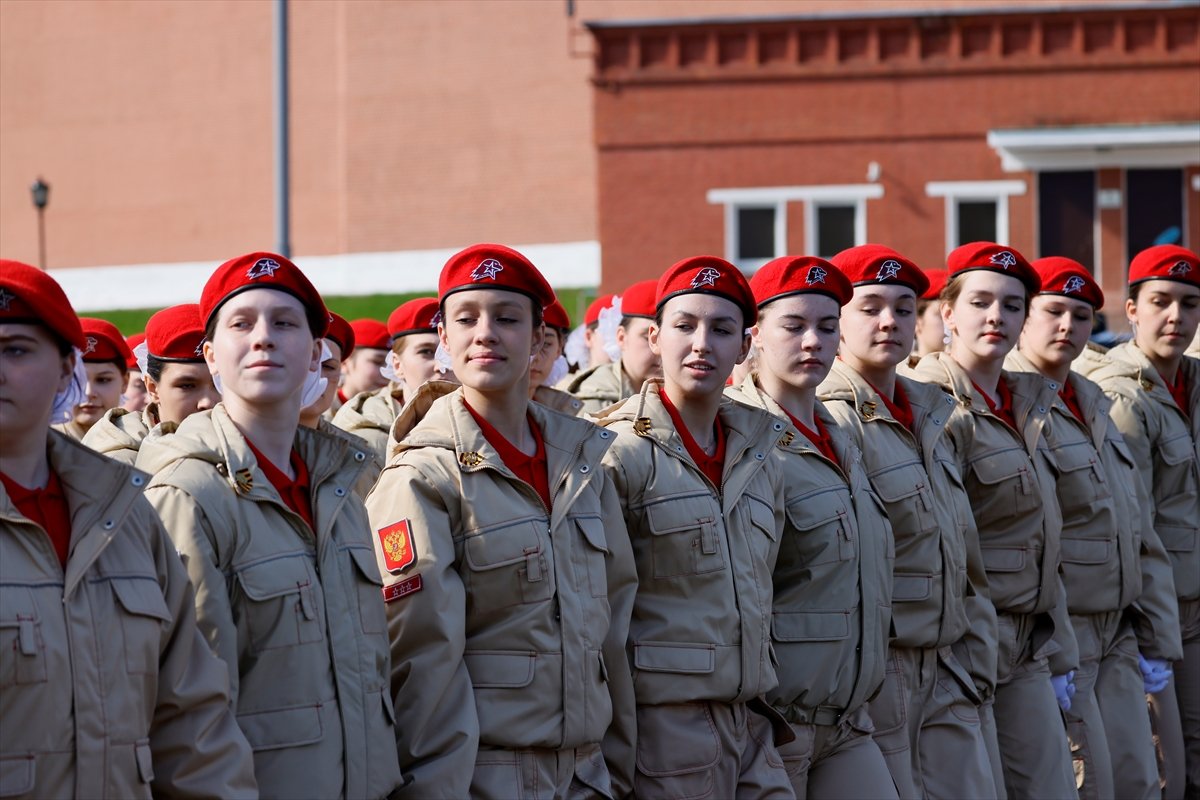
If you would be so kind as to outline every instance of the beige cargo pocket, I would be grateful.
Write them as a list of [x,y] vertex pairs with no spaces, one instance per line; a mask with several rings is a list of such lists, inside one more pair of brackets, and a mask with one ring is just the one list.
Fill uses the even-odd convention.
[[503,608],[526,603],[544,602],[552,597],[555,589],[554,568],[546,543],[549,535],[544,529],[545,520],[527,520],[469,533],[462,542],[469,574],[464,576],[476,603],[486,607]]
[[1100,456],[1088,440],[1056,447],[1052,451],[1052,456],[1058,471],[1057,492],[1063,503],[1064,515],[1070,522],[1073,510],[1111,497],[1111,489],[1108,485]]
[[772,615],[772,637],[776,642],[801,642],[837,641],[846,639],[850,634],[850,610],[845,611],[777,612]]
[[977,489],[973,487],[968,490],[973,502],[979,502],[977,517],[1003,519],[1031,512],[1040,506],[1041,501],[1034,465],[1025,451],[1015,447],[983,455],[969,465],[970,472],[982,488]]
[[1108,562],[1113,556],[1115,544],[1112,540],[1103,538],[1080,538],[1064,536],[1060,542],[1060,552],[1062,561],[1076,564],[1089,565],[1103,564]]
[[874,491],[884,505],[894,531],[901,536],[914,536],[933,530],[937,527],[936,512],[929,477],[919,463],[911,462],[869,475],[869,481]]
[[0,687],[6,686],[43,683],[47,681],[46,655],[41,622],[32,591],[25,586],[0,586]]
[[892,596],[895,603],[924,601],[930,599],[934,577],[930,574],[912,574],[896,573],[893,578],[893,589]]
[[717,572],[727,569],[724,544],[721,540],[721,521],[710,494],[704,493],[683,497],[677,496],[645,506],[646,521],[652,535],[651,556],[654,579],[664,579]]
[[366,547],[348,547],[350,558],[354,565],[354,583],[356,584],[362,632],[369,634],[386,634],[386,613],[382,593],[383,581],[380,576],[373,549]]
[[157,674],[160,654],[164,641],[165,629],[174,621],[164,601],[161,588],[156,579],[148,576],[144,578],[114,578],[109,581],[124,613],[120,615],[120,623],[123,637],[127,671],[131,674]]
[[581,549],[583,559],[586,563],[587,581],[592,596],[598,598],[607,597],[607,570],[605,559],[609,552],[602,519],[598,516],[582,516],[574,518],[582,535],[584,543]]
[[464,655],[464,661],[475,689],[515,689],[527,687],[534,681],[536,654],[528,651],[466,651]]
[[308,705],[300,707],[288,708],[238,714],[236,720],[254,751],[265,751],[306,745],[320,741],[323,736],[323,727],[318,706]]
[[22,754],[0,756],[0,797],[10,797],[23,795],[32,791],[35,784],[36,761],[33,755]]
[[711,797],[715,789],[713,770],[719,760],[719,744],[715,725],[707,703],[688,703],[675,705],[639,706],[637,710],[638,727],[635,786],[635,796],[678,798],[682,800]]
[[783,546],[795,548],[802,565],[812,567],[848,561],[856,557],[857,549],[853,534],[853,528],[848,518],[850,502],[848,490],[844,485],[790,500],[786,509],[788,519],[796,534]]
[[318,592],[320,588],[306,557],[293,556],[273,559],[240,569],[237,573],[237,580],[246,599],[240,610],[245,617],[237,625],[247,627],[254,652],[258,652],[322,641],[324,637]]

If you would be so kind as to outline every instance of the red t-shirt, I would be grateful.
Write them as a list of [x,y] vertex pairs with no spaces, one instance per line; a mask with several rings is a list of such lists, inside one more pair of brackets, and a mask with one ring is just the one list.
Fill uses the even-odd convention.
[[840,462],[833,447],[831,438],[828,431],[818,415],[814,414],[815,430],[809,428],[785,409],[786,413],[790,420],[797,428],[818,450],[824,456],[832,462],[840,466]]
[[668,413],[688,452],[698,467],[716,487],[720,488],[722,485],[726,448],[725,434],[719,416],[715,419],[714,426],[716,445],[713,455],[709,456],[698,444],[683,422],[681,417],[665,392],[660,391],[660,397]]
[[343,404],[347,403],[350,399],[345,394],[343,388],[338,388],[336,392],[336,396],[338,401]]
[[315,530],[311,502],[308,469],[296,450],[292,449],[289,463],[296,476],[294,480],[290,479],[267,458],[247,439],[247,443],[257,460],[260,468],[277,491],[284,502],[290,509],[302,517],[311,529]]
[[464,400],[464,405],[479,426],[485,438],[496,450],[504,464],[520,479],[530,485],[537,493],[543,502],[548,513],[552,507],[548,476],[548,465],[542,433],[530,414],[526,416],[536,444],[536,452],[532,455],[527,455],[508,441],[499,431],[480,415]]
[[41,526],[49,537],[61,564],[65,568],[71,536],[71,522],[69,506],[59,478],[55,472],[51,469],[47,485],[42,489],[28,489],[18,484],[7,476],[0,472],[0,480],[17,510],[25,517]]
[[914,423],[914,414],[905,392],[900,384],[896,383],[894,390],[894,400],[890,400],[885,394],[868,381],[868,385],[880,396],[889,412],[894,418],[912,432]]
[[1181,367],[1177,372],[1174,382],[1168,384],[1168,388],[1176,404],[1185,415],[1188,415],[1188,388],[1185,381],[1183,369]]
[[1012,393],[1002,377],[997,386],[997,393],[999,397],[999,403],[993,403],[991,397],[972,381],[973,387],[983,395],[991,412],[1005,422],[1016,431],[1017,427],[1012,406]]
[[1059,395],[1073,415],[1082,423],[1086,426],[1087,422],[1079,402],[1078,397],[1072,384],[1069,379],[1064,383]]

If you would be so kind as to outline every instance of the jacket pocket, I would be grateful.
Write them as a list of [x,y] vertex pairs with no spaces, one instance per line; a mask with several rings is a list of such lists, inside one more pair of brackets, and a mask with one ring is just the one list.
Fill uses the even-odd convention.
[[507,651],[466,651],[464,655],[464,661],[475,689],[494,688],[517,689],[529,686],[534,681],[536,654],[528,651],[511,652]]
[[38,609],[31,590],[23,586],[0,586],[0,686],[18,685],[43,683],[47,681],[46,648]]
[[1064,517],[1069,524],[1075,515],[1073,511],[1081,506],[1085,508],[1091,504],[1111,497],[1111,489],[1107,484],[1101,458],[1089,441],[1081,441],[1052,449],[1052,456],[1058,470],[1057,493],[1063,506]]
[[1173,467],[1181,465],[1195,457],[1193,443],[1190,435],[1185,433],[1183,435],[1160,439],[1155,450],[1158,458],[1165,464]]
[[636,763],[639,781],[635,787],[635,795],[683,798],[708,797],[714,789],[711,770],[718,763],[720,752],[715,725],[707,702],[657,706],[639,706],[637,710],[638,729]]
[[871,487],[884,505],[894,530],[899,537],[909,537],[936,528],[935,506],[929,478],[923,467],[918,462],[911,462],[869,475]]
[[773,614],[771,625],[773,640],[780,642],[844,641],[850,634],[850,611],[831,611],[825,612],[812,611],[808,612],[777,612]]
[[1158,521],[1155,526],[1157,532],[1165,549],[1171,552],[1190,552],[1196,549],[1197,541],[1200,536],[1200,528],[1194,526],[1173,525]]
[[0,797],[9,797],[22,795],[31,792],[35,786],[36,760],[33,755],[0,756]]
[[981,556],[987,573],[1016,573],[1025,569],[1027,560],[1027,549],[1020,547],[998,547],[983,545],[981,549]]
[[173,618],[166,606],[161,587],[153,577],[134,578],[113,578],[109,582],[124,612],[120,617],[127,671],[132,674],[156,674],[166,629],[172,624]]
[[710,495],[706,493],[685,497],[674,497],[646,506],[646,519],[652,538],[650,545],[654,579],[661,579],[709,573],[725,570],[727,566],[722,538],[723,523]]
[[256,752],[308,745],[320,741],[323,737],[323,727],[318,706],[305,706],[239,714],[237,721],[252,748]]
[[[995,450],[974,460],[969,467],[970,473],[983,488],[968,487],[968,492],[974,500],[981,500],[976,516],[979,520],[1002,519],[1027,513],[1039,507],[1041,500],[1035,466],[1026,452],[1016,447],[1008,447],[1001,450]],[[980,521],[980,528],[986,523]]]
[[857,556],[854,528],[849,517],[850,498],[848,490],[843,485],[792,500],[787,504],[786,512],[789,523],[796,533],[788,546],[796,548],[801,564],[808,567],[847,561]]
[[902,574],[896,573],[893,578],[893,584],[892,597],[894,602],[915,602],[930,599],[934,577],[930,574]]
[[634,667],[638,670],[687,674],[709,674],[715,670],[715,646],[711,644],[701,644],[654,642],[639,642],[634,645]]
[[259,563],[243,568],[237,572],[237,580],[247,601],[243,605],[244,623],[249,630],[252,648],[256,652],[322,641],[324,637],[319,591],[320,587],[305,556],[290,556]]
[[1103,564],[1111,560],[1115,542],[1109,539],[1099,538],[1077,538],[1064,536],[1060,543],[1060,552],[1062,561],[1075,564],[1090,565]]
[[555,586],[553,570],[545,539],[539,529],[546,522],[527,519],[516,523],[509,523],[468,534],[463,543],[466,564],[470,571],[467,577],[475,594],[492,607],[501,608],[520,604],[546,601],[552,597]]
[[387,628],[386,615],[382,593],[383,581],[380,575],[373,550],[366,547],[353,546],[346,548],[355,567],[354,573],[362,631],[368,634],[384,634]]
[[609,552],[602,519],[598,516],[582,516],[574,518],[583,539],[582,556],[592,597],[607,597],[607,569],[605,559]]

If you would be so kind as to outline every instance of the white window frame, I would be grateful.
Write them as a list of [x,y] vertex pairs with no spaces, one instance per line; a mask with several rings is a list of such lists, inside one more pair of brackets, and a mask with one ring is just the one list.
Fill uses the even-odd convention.
[[883,198],[884,186],[876,183],[860,184],[759,187],[710,189],[707,193],[707,201],[711,204],[723,204],[725,208],[725,258],[745,271],[752,271],[763,264],[758,259],[742,262],[736,258],[737,250],[736,209],[746,207],[776,207],[775,247],[776,256],[787,254],[787,203],[795,201],[805,202],[805,249],[811,251],[816,241],[816,207],[820,205],[855,205],[855,245],[865,244],[867,240],[867,200]]
[[958,222],[957,207],[960,202],[996,202],[996,243],[1009,246],[1009,197],[1027,194],[1027,186],[1025,180],[994,180],[990,181],[939,181],[926,183],[925,190],[927,196],[944,198],[945,218],[945,245],[947,254],[958,246]]
[[[737,202],[725,204],[725,252],[726,260],[734,264],[747,274],[751,274],[771,259],[786,254],[787,236],[786,202],[776,200],[772,202]],[[773,256],[766,258],[742,259],[738,257],[738,246],[740,242],[740,226],[738,220],[738,212],[742,209],[760,209],[769,208],[775,212],[774,226]]]

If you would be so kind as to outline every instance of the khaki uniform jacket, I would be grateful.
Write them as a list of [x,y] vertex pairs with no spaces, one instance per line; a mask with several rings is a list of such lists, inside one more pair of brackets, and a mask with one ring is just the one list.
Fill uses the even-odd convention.
[[532,400],[558,412],[573,416],[582,416],[586,414],[583,402],[565,391],[547,386],[541,384],[536,389]]
[[797,434],[779,403],[759,389],[753,373],[728,394],[771,413],[789,428],[778,451],[785,482],[785,522],[775,569],[771,637],[778,664],[779,686],[768,693],[768,699],[791,724],[832,724],[815,714],[820,709],[843,714],[861,707],[882,686],[891,621],[892,574],[895,554],[891,529],[882,504],[870,488],[858,448],[840,431],[834,418],[818,402],[814,411],[827,428],[840,464],[831,463],[801,434]]
[[[398,715],[395,746],[410,782],[397,797],[467,797],[479,745],[508,749],[540,748],[563,750],[603,742],[613,787],[619,798],[631,792],[636,728],[632,683],[623,651],[636,589],[636,575],[616,493],[600,462],[614,437],[589,423],[530,403],[530,414],[543,434],[553,506],[548,512],[535,490],[512,474],[465,407],[460,387],[443,381],[423,385],[395,423],[393,455],[367,501],[372,524],[381,532],[375,544],[379,562],[392,591],[411,590],[387,603],[388,626],[394,653],[391,687]],[[400,521],[407,522],[414,560],[390,573],[382,553],[382,533]]]
[[596,422],[618,436],[603,460],[617,490],[623,510],[637,565],[639,585],[627,646],[639,706],[704,701],[744,703],[768,693],[778,682],[770,638],[772,614],[772,577],[784,524],[784,484],[777,449],[789,426],[765,412],[724,397],[718,413],[727,438],[722,487],[715,487],[695,465],[660,398],[661,379],[648,380],[640,393],[605,411]]
[[975,516],[990,596],[997,612],[1038,615],[1031,640],[1033,657],[1048,657],[1052,674],[1059,675],[1078,667],[1078,651],[1068,614],[1060,567],[1061,514],[1055,489],[1057,472],[1043,431],[1057,396],[1059,385],[1040,376],[1023,373],[1001,373],[1013,396],[1013,411],[1019,434],[991,413],[985,397],[975,389],[965,371],[946,352],[926,355],[918,365],[917,377],[941,387],[959,401],[948,427]]
[[956,404],[953,398],[934,386],[897,375],[897,384],[905,393],[913,412],[913,432],[895,419],[875,390],[859,373],[839,359],[817,391],[819,397],[842,431],[859,447],[871,486],[885,506],[895,540],[896,556],[892,597],[893,645],[909,648],[936,648],[955,645],[977,688],[989,695],[995,684],[996,614],[990,600],[974,517],[947,428]]
[[381,468],[387,462],[390,431],[403,404],[401,388],[392,382],[387,387],[373,392],[363,392],[354,396],[340,407],[332,419],[333,425],[362,439],[371,447]]
[[346,440],[353,451],[367,453],[369,457],[364,468],[355,484],[354,492],[364,502],[382,469],[382,462],[378,460],[370,445],[362,438],[337,427],[323,417],[318,419],[317,430],[334,437]]
[[374,558],[366,512],[352,490],[370,456],[352,449],[346,441],[301,426],[294,444],[308,469],[315,532],[280,499],[221,403],[213,409],[188,416],[173,435],[144,442],[138,462],[155,473],[145,493],[164,521],[196,587],[198,622],[211,647],[226,662],[239,724],[254,750],[256,779],[264,795],[279,797],[385,797],[402,781],[393,746],[393,712],[386,682],[390,661],[380,577]]
[[573,395],[583,403],[581,414],[594,414],[617,402],[637,394],[640,388],[634,385],[618,360],[594,367],[574,375],[565,387],[565,391]]
[[59,432],[77,441],[81,441],[88,431],[86,430],[72,419],[72,420],[65,423],[59,423],[50,426],[52,430]]
[[0,486],[0,795],[31,797],[257,797],[249,749],[230,712],[225,668],[210,652],[197,628],[192,587],[161,522],[141,495],[146,476],[124,465],[115,464],[59,434],[48,433],[49,464],[61,481],[72,515],[70,553],[65,572],[45,531],[20,513]]
[[1177,406],[1161,377],[1145,355],[1132,342],[1113,347],[1105,354],[1089,348],[1075,361],[1074,368],[1101,386],[1113,403],[1110,414],[1122,434],[1142,478],[1146,494],[1152,499],[1154,527],[1172,562],[1176,595],[1181,600],[1200,599],[1200,429],[1200,360],[1185,356],[1180,366],[1189,390],[1190,407],[1186,416]]
[[134,413],[120,407],[109,409],[104,415],[83,437],[82,443],[99,453],[122,463],[134,465],[141,444],[149,432],[158,422],[156,404],[150,403],[141,413]]
[[[1095,614],[1130,610],[1142,654],[1172,660],[1183,658],[1179,622],[1170,562],[1151,522],[1151,503],[1138,476],[1140,471],[1109,413],[1112,404],[1097,384],[1074,372],[1068,376],[1088,425],[1081,424],[1061,398],[1056,396],[1049,423],[1044,431],[1058,473],[1057,494],[1063,517],[1061,558],[1069,611],[1073,614]],[[1036,367],[1022,354],[1014,350],[1006,359],[1006,367],[1015,372],[1037,373]]]

